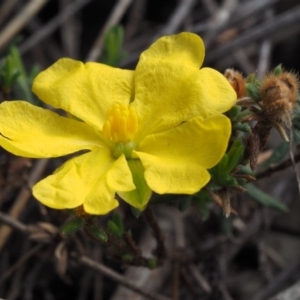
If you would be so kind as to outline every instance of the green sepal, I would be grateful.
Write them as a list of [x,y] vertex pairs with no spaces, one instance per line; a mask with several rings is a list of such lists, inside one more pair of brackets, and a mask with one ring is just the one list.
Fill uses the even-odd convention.
[[62,234],[70,234],[75,232],[81,229],[85,224],[85,220],[83,218],[79,218],[79,217],[71,220],[62,226],[60,230]]
[[236,106],[236,105],[234,106],[228,111],[226,113],[231,120],[234,121],[238,116],[241,111],[241,106]]
[[260,100],[260,90],[258,86],[254,83],[247,83],[246,86],[247,93],[257,104]]
[[283,203],[279,201],[271,196],[263,192],[263,191],[251,184],[248,184],[244,187],[246,187],[247,191],[246,193],[253,199],[264,206],[273,208],[283,212],[288,212],[289,210],[287,206]]
[[275,76],[279,76],[283,71],[282,65],[280,64],[274,68],[273,73]]
[[132,206],[136,208],[141,211],[145,208],[148,203],[150,199],[152,194],[152,190],[149,187],[144,177],[144,168],[140,160],[136,159],[132,159],[127,161],[127,162],[132,174],[133,181],[136,187],[136,189],[128,192],[118,192],[118,195],[128,203]]
[[250,128],[249,124],[245,123],[238,123],[233,125],[233,130],[241,131],[246,133],[250,133],[251,131],[251,126]]

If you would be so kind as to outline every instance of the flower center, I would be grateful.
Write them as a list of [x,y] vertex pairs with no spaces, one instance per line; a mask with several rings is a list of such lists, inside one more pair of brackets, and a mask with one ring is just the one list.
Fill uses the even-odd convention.
[[137,115],[135,109],[121,104],[114,104],[112,108],[107,111],[106,120],[103,126],[102,133],[106,139],[114,144],[113,155],[115,157],[119,157],[122,153],[125,154],[126,158],[130,158],[135,145],[133,140],[138,128],[138,124]]

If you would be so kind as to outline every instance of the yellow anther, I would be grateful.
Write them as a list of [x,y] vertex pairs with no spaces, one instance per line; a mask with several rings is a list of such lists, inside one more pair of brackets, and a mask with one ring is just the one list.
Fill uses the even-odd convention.
[[138,122],[136,113],[134,108],[130,107],[120,104],[115,104],[111,109],[107,111],[106,117],[106,121],[103,126],[102,132],[105,137],[109,140],[114,143],[126,143],[132,141],[136,132],[138,128]]

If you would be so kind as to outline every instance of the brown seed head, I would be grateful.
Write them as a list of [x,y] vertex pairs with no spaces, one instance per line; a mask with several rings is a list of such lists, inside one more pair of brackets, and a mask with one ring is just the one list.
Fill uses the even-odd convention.
[[283,72],[277,76],[272,74],[268,75],[264,80],[261,87],[260,94],[261,100],[259,103],[263,111],[268,117],[274,121],[282,123],[290,128],[291,124],[291,115],[296,104],[298,98],[299,82],[296,74],[288,72]]
[[224,75],[227,79],[233,88],[236,92],[237,96],[238,99],[243,97],[246,96],[246,90],[245,81],[241,73],[232,69],[227,69],[224,74]]

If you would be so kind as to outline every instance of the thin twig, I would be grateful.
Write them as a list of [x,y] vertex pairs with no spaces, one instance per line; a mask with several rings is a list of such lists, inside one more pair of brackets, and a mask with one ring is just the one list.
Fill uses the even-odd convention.
[[258,292],[252,299],[253,300],[258,300],[269,299],[269,297],[273,295],[284,287],[284,285],[295,273],[299,271],[300,264],[300,260],[298,257],[298,260],[294,261],[286,268],[275,278],[266,286],[265,286],[260,290]]
[[[267,169],[259,173],[254,177],[257,179],[259,179],[270,176],[274,173],[281,171],[287,168],[292,166],[292,162],[291,158],[288,158],[276,166],[271,166]],[[300,160],[300,153],[296,155],[295,154],[294,159],[295,163],[299,162]]]
[[[93,270],[102,274],[116,281],[120,284],[132,290],[137,292],[147,298],[153,300],[172,300],[166,297],[143,290],[145,289],[140,288],[131,282],[121,275],[109,268],[84,255],[83,256],[73,251],[71,256],[77,260],[81,265],[88,267]],[[8,225],[25,233],[30,233],[30,227],[17,220],[15,220],[1,212],[0,213],[0,220]]]
[[[72,58],[78,58],[79,51],[80,37],[80,32],[81,24],[75,15],[71,15],[62,23],[61,30],[61,34],[64,53],[64,55],[65,55]],[[61,11],[63,11],[72,4],[73,0],[61,0],[60,5]]]
[[[179,28],[179,27],[183,22],[190,12],[193,7],[194,3],[195,5],[195,0],[184,0],[180,2],[172,16],[167,23],[160,33],[160,35],[167,35],[175,33]],[[158,37],[155,37],[155,41],[156,39]]]
[[4,47],[23,27],[25,24],[31,20],[33,16],[37,14],[40,10],[48,1],[49,0],[32,0],[24,7],[16,17],[9,22],[5,28],[1,31],[0,40],[0,49]]
[[12,0],[8,1],[3,1],[1,6],[0,7],[0,26],[3,23],[10,14],[10,13],[18,2],[18,0]]
[[142,289],[135,285],[124,277],[111,269],[99,263],[98,263],[91,259],[86,256],[78,256],[78,261],[83,265],[88,267],[93,270],[101,273],[117,282],[122,285],[134,291],[135,291],[149,299],[154,300],[170,300],[170,299],[160,295],[152,293],[144,290],[146,289]]
[[130,4],[131,4],[132,0],[119,0],[117,4],[115,6],[112,12],[108,18],[105,24],[99,33],[90,51],[87,56],[86,61],[96,61],[99,57],[101,54],[103,46],[104,38],[105,35],[111,26],[118,24]]
[[244,34],[233,40],[232,42],[216,47],[207,53],[206,59],[206,63],[209,63],[219,58],[222,58],[227,55],[231,55],[233,52],[242,47],[246,47],[250,44],[258,41],[266,37],[266,36],[270,36],[270,41],[276,40],[279,31],[286,31],[292,25],[297,25],[300,21],[300,4],[292,9],[276,16],[276,22],[273,20],[267,20],[264,24],[260,24],[253,28],[249,30]]
[[[17,219],[28,201],[31,195],[31,190],[28,188],[31,188],[39,179],[42,174],[48,163],[48,159],[42,159],[37,162],[34,166],[29,176],[28,182],[28,186],[22,188],[17,197],[12,207],[9,212],[9,214],[12,218]],[[4,225],[0,227],[0,234],[1,238],[0,243],[0,251],[5,244],[11,232],[11,228],[7,226]]]
[[149,205],[144,211],[143,214],[147,222],[151,228],[152,230],[153,235],[157,241],[157,245],[155,250],[154,253],[158,258],[161,263],[165,258],[166,256],[166,251],[164,243],[165,239],[163,234],[155,217],[152,209]]
[[42,248],[43,245],[42,244],[38,244],[33,247],[22,256],[1,276],[0,280],[0,284],[7,278],[16,270],[27,260],[31,257]]
[[93,0],[77,0],[64,9],[64,10],[55,17],[53,18],[44,26],[29,38],[22,44],[20,45],[19,49],[21,53],[22,54],[23,54],[39,43],[44,39],[47,37],[54,31],[66,20],[72,15],[76,13],[78,11],[83,7],[92,1]]

